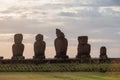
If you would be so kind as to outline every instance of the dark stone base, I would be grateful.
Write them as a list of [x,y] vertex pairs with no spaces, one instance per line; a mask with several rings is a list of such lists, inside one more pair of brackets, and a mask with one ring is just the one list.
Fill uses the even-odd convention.
[[3,60],[4,57],[2,56],[0,56],[0,60]]
[[[81,59],[72,58],[66,59],[49,59],[51,58],[42,60],[29,59],[17,60],[13,59],[15,60],[10,59],[6,59],[0,60],[0,64],[22,64],[20,63],[25,64],[42,64],[55,63],[81,63]],[[108,58],[109,63],[115,63],[119,64],[120,62],[120,58]],[[88,63],[92,63],[99,64],[99,60],[101,59],[98,58],[91,58],[91,62]]]
[[80,59],[81,63],[90,63],[91,61],[91,56],[89,55],[77,55],[76,58],[79,59]]
[[33,56],[33,59],[36,60],[41,60],[45,59],[45,56]]
[[23,56],[14,56],[13,55],[12,60],[24,60],[26,58]]
[[99,63],[105,63],[109,62],[109,60],[107,56],[108,55],[100,55]]
[[58,55],[60,56],[56,55],[55,58],[58,59],[67,59],[70,58],[66,55]]
[[99,59],[99,63],[109,63],[111,61],[108,59]]

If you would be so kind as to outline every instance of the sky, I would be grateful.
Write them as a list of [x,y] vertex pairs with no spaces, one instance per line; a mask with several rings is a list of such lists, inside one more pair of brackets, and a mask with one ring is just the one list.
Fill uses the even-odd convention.
[[14,39],[14,34],[18,33],[22,33],[24,38],[23,41],[24,46],[25,44],[24,56],[27,58],[32,58],[34,54],[33,47],[33,45],[35,41],[35,36],[40,33],[44,35],[44,40],[46,43],[46,50],[45,55],[46,53],[46,58],[52,58],[55,56],[54,41],[56,37],[55,30],[57,28],[62,29],[60,30],[64,32],[65,36],[68,40],[69,45],[67,54],[70,58],[74,58],[77,54],[77,47],[78,43],[77,38],[79,36],[83,36],[85,35],[89,37],[89,39],[88,43],[91,44],[91,53],[90,53],[92,57],[99,57],[100,51],[100,47],[105,45],[107,49],[107,53],[108,57],[120,57],[120,0],[0,0],[0,56],[4,56],[4,58],[11,58],[12,56],[12,45],[14,44],[13,37]]

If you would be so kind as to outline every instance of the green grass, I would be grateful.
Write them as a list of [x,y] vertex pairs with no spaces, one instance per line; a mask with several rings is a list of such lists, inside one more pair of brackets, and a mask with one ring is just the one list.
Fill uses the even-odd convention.
[[103,71],[112,72],[120,72],[120,64],[115,64],[117,63],[111,64],[106,63],[104,64],[87,64],[71,63],[66,63],[52,64],[46,63],[48,64],[37,64],[39,65],[31,64],[0,64],[0,72],[101,72],[99,71],[105,72]]
[[120,80],[120,72],[112,72],[106,73],[92,72],[19,72],[21,73],[15,72],[1,72],[0,75],[0,80]]

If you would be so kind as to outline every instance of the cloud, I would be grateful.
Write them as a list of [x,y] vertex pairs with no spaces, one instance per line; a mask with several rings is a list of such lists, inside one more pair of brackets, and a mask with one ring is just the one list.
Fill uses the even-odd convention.
[[60,13],[60,16],[64,16],[73,17],[81,17],[79,18],[83,17],[81,18],[87,17],[85,18],[92,17],[100,17],[102,15],[98,12],[99,8],[85,7],[82,8],[84,9],[79,9],[75,11],[77,12],[71,12],[73,11],[69,12],[65,11]]
[[[93,2],[93,5],[98,6],[120,6],[120,1],[118,0],[92,0]],[[88,1],[88,0],[87,0],[87,1]],[[89,1],[89,2],[90,2],[90,1]],[[92,3],[92,2],[91,2],[91,3]]]
[[[101,12],[103,16],[114,17],[115,17],[118,18],[116,17],[120,18],[120,7],[109,7],[111,8],[107,7],[101,7],[99,11]],[[117,8],[119,9],[116,9]]]
[[[114,6],[115,8],[113,9],[113,8],[109,6],[104,6],[107,7],[109,8],[103,8],[105,7],[101,5],[102,6],[95,7],[91,5],[100,5],[100,4],[113,5],[113,4],[115,5],[119,4],[119,1],[115,0],[114,1],[112,0],[83,0],[85,1],[81,0],[72,0],[68,1],[64,0],[60,1],[62,0],[53,0],[55,1],[51,0],[46,1],[40,0],[21,0],[23,1],[19,1],[9,2],[9,4],[10,6],[8,8],[7,6],[5,10],[0,11],[0,18],[1,20],[8,19],[14,19],[18,18],[19,20],[19,18],[28,19],[37,20],[41,22],[51,22],[52,24],[52,20],[56,20],[56,18],[61,18],[63,15],[63,17],[67,16],[65,17],[70,17],[75,18],[73,17],[80,18],[87,18],[102,17],[100,16],[104,17],[108,16],[109,17],[113,16],[114,17],[120,17],[119,15],[120,11],[120,10],[116,11],[114,9],[117,7],[119,8],[119,6]],[[61,25],[61,23],[60,22],[56,22],[56,23]],[[11,6],[10,4],[11,3],[16,3],[12,5]],[[67,4],[71,6],[68,7],[66,6]],[[8,1],[7,0],[3,3],[6,4],[4,3]],[[84,5],[79,5],[81,4],[86,4]],[[87,5],[89,6],[84,6]],[[41,4],[43,5],[40,5]],[[74,5],[76,6],[73,6]]]
[[104,39],[90,39],[89,42],[92,43],[115,43],[116,41],[116,40]]
[[[106,18],[108,17],[112,17],[115,18],[113,17],[119,18],[120,16],[120,12],[119,7],[98,7],[100,8],[96,7],[98,8],[94,7],[83,7],[81,8],[76,8],[78,9],[74,8],[76,9],[73,8],[73,11],[71,10],[62,11],[58,14],[61,16],[66,17],[71,17],[75,18],[73,17],[78,18],[78,17],[81,18],[94,18],[99,17],[97,18],[102,17],[104,18],[105,16]],[[115,9],[118,8],[118,10]]]
[[[6,42],[10,42],[14,43],[14,35],[17,33],[8,33],[4,34],[0,34],[0,42],[6,43],[4,42],[8,43]],[[38,34],[23,34],[23,43],[33,43],[35,40],[35,36]],[[48,40],[49,38],[50,37],[43,34],[44,38],[44,40]]]
[[[68,0],[70,1],[64,0],[56,0],[52,1],[55,2],[53,4],[59,5],[67,7],[72,7],[70,6],[74,7],[85,6],[91,6],[96,7],[105,6],[103,7],[108,6],[120,6],[120,1],[118,0]],[[49,4],[50,4],[50,3],[49,2]]]

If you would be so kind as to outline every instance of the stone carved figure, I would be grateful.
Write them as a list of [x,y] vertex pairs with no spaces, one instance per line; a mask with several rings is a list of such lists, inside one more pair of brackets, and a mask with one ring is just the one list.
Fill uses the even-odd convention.
[[34,44],[34,52],[35,54],[33,58],[36,59],[45,59],[45,52],[46,44],[43,40],[43,35],[42,34],[38,34],[36,37],[36,40]]
[[65,37],[64,33],[62,32],[60,31],[62,30],[56,29],[56,34],[57,38],[55,39],[54,43],[56,54],[55,58],[63,59],[67,59],[69,57],[65,54],[67,53],[68,41]]
[[3,60],[5,58],[2,56],[0,56],[0,60]]
[[91,45],[89,44],[88,43],[88,36],[79,36],[78,38],[78,42],[79,42],[77,50],[77,54],[76,58],[81,59],[81,62],[89,62],[91,58],[90,53],[91,49]]
[[107,53],[107,50],[105,46],[102,46],[100,49],[100,61],[101,63],[106,62],[108,61],[108,57],[106,53]]
[[22,44],[23,36],[22,34],[15,34],[14,37],[14,42],[15,42],[12,47],[13,56],[12,59],[19,60],[24,59],[23,53],[24,49],[24,44]]

